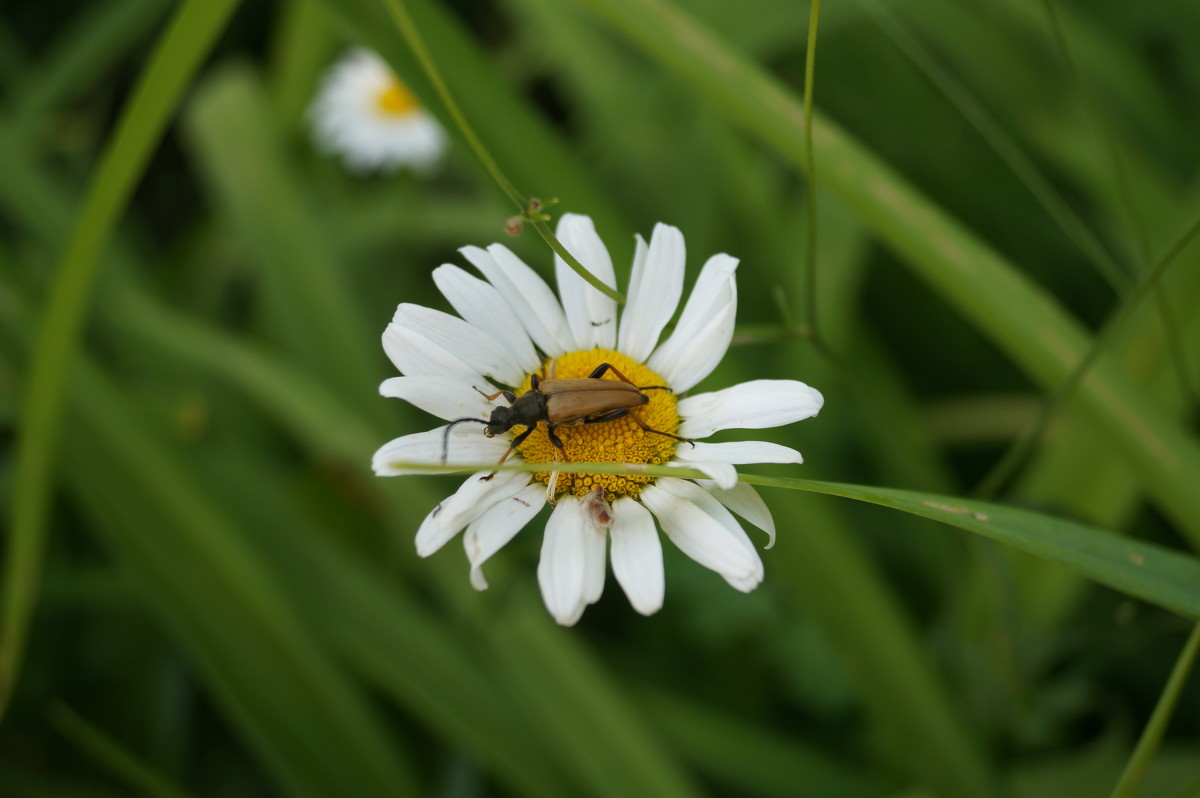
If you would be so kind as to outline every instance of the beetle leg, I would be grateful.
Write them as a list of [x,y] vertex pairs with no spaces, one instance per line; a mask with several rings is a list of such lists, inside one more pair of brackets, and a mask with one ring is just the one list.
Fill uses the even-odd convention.
[[600,379],[606,372],[610,371],[622,381],[635,387],[640,391],[649,390],[669,390],[668,386],[637,386],[610,363],[605,362],[599,365],[588,377],[592,379]]
[[[515,437],[509,447],[497,463],[497,467],[503,464],[511,454],[534,430],[536,426],[529,426],[526,430]],[[482,481],[490,481],[498,471],[494,470],[489,474],[479,479]]]
[[591,424],[614,420],[623,417],[629,413],[630,408],[622,408],[600,415],[582,420],[584,424]]
[[554,430],[558,424],[552,424],[547,421],[547,434],[551,443],[560,450],[563,451],[565,457],[565,449],[563,443]]
[[634,384],[627,378],[610,363],[605,362],[597,366],[589,376],[590,379],[599,379],[607,372],[611,370],[619,379],[629,384]]
[[657,430],[651,427],[642,420],[637,414],[633,412],[633,408],[622,408],[597,416],[583,420],[583,424],[591,424],[614,420],[624,417],[627,415],[635,421],[643,431],[650,432],[672,438],[681,442],[687,442],[694,447],[694,443],[690,440],[673,434]]
[[690,440],[674,434],[654,429],[644,422],[637,413],[631,409],[627,409],[629,416],[640,426],[643,431],[650,432],[664,436],[669,437],[681,442],[686,442],[694,448],[694,442]]
[[484,393],[477,388],[475,389],[488,401],[494,401],[499,396],[503,395],[507,401],[511,404],[516,400],[515,394],[507,390],[501,390],[489,395]]

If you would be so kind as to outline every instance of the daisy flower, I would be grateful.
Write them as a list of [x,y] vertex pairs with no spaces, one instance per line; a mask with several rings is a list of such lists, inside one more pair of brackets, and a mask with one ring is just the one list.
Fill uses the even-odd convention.
[[406,164],[420,170],[427,168],[439,159],[445,148],[445,134],[440,125],[378,55],[365,49],[355,49],[330,68],[309,111],[315,139],[319,149],[342,156],[347,168],[354,172],[391,171]]
[[[403,375],[382,382],[380,393],[406,401],[448,422],[468,418],[485,425],[496,408],[509,406],[498,385],[519,396],[530,389],[534,378],[587,378],[603,363],[642,390],[646,402],[620,418],[555,427],[561,450],[552,441],[544,421],[519,443],[512,455],[528,463],[604,462],[685,466],[703,472],[709,479],[655,477],[634,473],[612,474],[502,471],[487,477],[525,427],[491,437],[475,424],[459,423],[401,437],[380,447],[372,462],[379,476],[421,473],[415,465],[448,463],[483,467],[427,515],[416,535],[417,554],[429,557],[462,531],[473,586],[486,589],[482,567],[551,501],[554,505],[545,528],[537,574],[546,608],[561,625],[572,625],[601,594],[605,582],[607,541],[611,539],[612,570],[635,610],[648,616],[661,608],[664,598],[663,555],[657,526],[683,552],[745,593],[763,581],[763,562],[734,514],[765,531],[771,546],[776,529],[767,507],[752,487],[737,481],[736,464],[803,462],[797,450],[769,442],[702,442],[722,429],[776,427],[816,415],[824,401],[819,391],[794,380],[756,380],[709,393],[681,396],[711,373],[727,351],[735,325],[737,259],[723,253],[712,256],[705,264],[671,334],[659,340],[681,301],[685,266],[684,238],[677,228],[658,223],[648,244],[638,235],[626,308],[618,320],[617,304],[583,280],[556,256],[557,295],[531,268],[501,244],[459,250],[485,279],[447,263],[434,271],[434,281],[459,316],[411,304],[401,304],[383,335],[384,351]],[[587,216],[568,214],[560,219],[556,234],[567,250],[604,283],[615,286],[611,257]]]

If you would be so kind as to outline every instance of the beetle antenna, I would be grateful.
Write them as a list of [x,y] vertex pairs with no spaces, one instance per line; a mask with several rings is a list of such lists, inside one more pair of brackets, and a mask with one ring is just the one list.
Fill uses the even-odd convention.
[[443,448],[443,465],[447,464],[448,456],[448,441],[450,432],[453,427],[461,423],[470,422],[480,423],[486,425],[490,422],[486,420],[472,417],[467,417],[454,420],[446,426],[444,433]]

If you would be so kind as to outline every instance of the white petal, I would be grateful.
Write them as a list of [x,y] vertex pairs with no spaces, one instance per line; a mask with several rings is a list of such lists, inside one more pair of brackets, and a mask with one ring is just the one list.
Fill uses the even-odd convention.
[[519,472],[502,472],[491,480],[481,479],[488,472],[479,472],[467,478],[456,493],[441,502],[426,516],[417,532],[415,543],[418,555],[422,557],[429,556],[441,548],[461,530],[486,512],[497,503],[505,501],[528,484],[530,475]]
[[[389,378],[380,385],[380,394],[386,397],[403,399],[422,410],[445,420],[452,420],[469,417],[487,420],[493,407],[477,389],[457,379],[441,376],[404,376]],[[484,384],[479,387],[487,390],[491,384]]]
[[459,250],[486,278],[497,290],[515,313],[538,348],[547,356],[556,356],[574,348],[574,342],[558,299],[542,278],[503,245],[493,244],[486,251],[475,247],[465,247]]
[[823,404],[823,398],[820,392],[803,383],[792,380],[757,380],[744,383],[719,391],[691,396],[678,401],[677,409],[682,421],[678,434],[687,438],[705,438],[719,430],[733,428],[755,429],[780,426],[817,415]]
[[472,385],[484,386],[489,384],[478,370],[471,367],[455,354],[417,331],[394,324],[389,324],[382,336],[383,347],[388,357],[401,373],[410,376],[440,375],[450,377]]
[[665,590],[664,571],[661,544],[652,516],[638,501],[619,497],[612,505],[613,522],[610,528],[612,565],[615,576],[636,611],[644,615],[651,615],[662,607]]
[[664,531],[683,552],[699,563],[717,572],[736,589],[747,592],[759,584],[764,576],[762,562],[749,539],[728,510],[707,492],[693,483],[671,478],[658,478],[655,483],[641,492],[641,500],[655,515]]
[[626,307],[622,314],[618,350],[639,362],[645,362],[653,351],[663,329],[675,313],[682,293],[685,262],[685,245],[683,236],[677,228],[660,223],[655,227],[648,250],[644,240],[638,236]]
[[705,461],[697,462],[676,462],[671,464],[699,470],[722,488],[731,488],[738,483],[738,474],[733,465],[726,463]]
[[712,443],[697,442],[693,444],[681,443],[676,447],[675,459],[684,462],[719,462],[735,464],[770,463],[803,463],[803,458],[797,450],[774,443],[757,441],[740,441],[736,442]]
[[[617,338],[617,306],[615,301],[587,283],[556,254],[555,259],[556,278],[566,317],[578,349],[585,350],[597,347],[611,349],[615,347]],[[611,258],[605,246],[597,234],[591,219],[586,216],[568,213],[562,216],[557,226],[556,235],[565,248],[590,272],[605,284],[614,288],[615,278]]]
[[737,483],[732,489],[722,489],[715,483],[697,479],[696,483],[709,492],[723,505],[768,534],[769,538],[766,548],[770,549],[774,546],[776,538],[776,527],[769,509],[754,487],[746,483]]
[[401,468],[397,463],[408,463],[428,465],[484,465],[497,461],[508,447],[508,438],[488,438],[474,425],[460,425],[450,430],[448,440],[446,436],[447,426],[423,432],[406,435],[386,443],[374,454],[372,463],[375,474],[379,476],[395,476],[425,472],[419,468]]
[[409,303],[399,305],[393,318],[394,325],[415,331],[450,352],[482,374],[495,377],[505,384],[516,385],[522,382],[527,372],[498,342],[479,329],[458,317],[433,309]]
[[736,313],[737,293],[735,276],[738,260],[726,254],[718,254],[711,257],[705,264],[677,325],[671,336],[653,354],[647,364],[666,379],[676,393],[686,391],[708,376],[724,356],[731,340]]
[[736,304],[731,302],[723,307],[696,332],[695,337],[682,341],[680,349],[670,359],[674,364],[669,381],[677,392],[685,391],[693,387],[713,371],[723,358],[733,335],[736,310]]
[[462,318],[498,343],[527,373],[536,370],[541,362],[523,325],[496,288],[490,284],[471,275],[453,264],[444,264],[433,271],[435,284]]
[[488,586],[481,567],[487,560],[504,546],[523,528],[532,520],[545,504],[545,491],[541,483],[527,485],[514,495],[493,505],[477,519],[468,526],[463,539],[464,546],[470,565],[470,581],[476,590],[485,590]]
[[524,489],[532,481],[532,475],[526,472],[500,472],[490,479],[483,478],[489,473],[481,471],[466,480],[457,492],[442,504],[442,509],[436,520],[441,526],[456,529],[461,529],[477,519],[495,503],[506,500]]
[[598,534],[585,513],[581,502],[572,496],[566,496],[559,502],[547,523],[538,568],[538,579],[545,606],[559,624],[569,627],[578,621],[587,603],[585,590],[588,577],[589,537]]
[[598,529],[593,526],[584,534],[585,548],[585,566],[583,598],[586,604],[592,604],[600,599],[604,587],[607,561],[606,542],[607,538],[606,529]]

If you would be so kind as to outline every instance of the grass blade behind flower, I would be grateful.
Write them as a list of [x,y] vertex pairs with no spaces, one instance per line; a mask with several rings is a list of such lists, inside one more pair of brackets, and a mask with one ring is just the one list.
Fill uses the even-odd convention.
[[39,579],[55,457],[68,372],[78,348],[100,254],[192,76],[238,5],[237,0],[190,0],[178,10],[156,48],[122,116],[93,181],[82,214],[70,240],[38,334],[30,376],[23,399],[15,471],[8,558],[5,567],[3,606],[3,636],[0,640],[0,716],[5,709],[17,675]]

